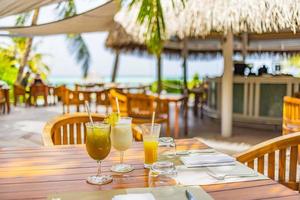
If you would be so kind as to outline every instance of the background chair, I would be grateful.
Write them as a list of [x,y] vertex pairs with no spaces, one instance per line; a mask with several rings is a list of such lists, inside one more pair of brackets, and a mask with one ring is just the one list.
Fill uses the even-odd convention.
[[[264,142],[254,146],[247,151],[239,154],[235,156],[237,160],[245,164],[249,167],[253,169],[257,169],[258,172],[267,176],[272,179],[277,181],[282,184],[294,190],[299,190],[299,179],[297,175],[297,170],[299,174],[299,171],[297,167],[298,154],[298,146],[300,143],[300,132],[298,133],[294,133],[278,137]],[[275,167],[278,166],[278,168]]]
[[285,96],[284,99],[283,112],[282,133],[283,135],[300,131],[300,100],[299,98],[289,97],[290,96]]
[[13,85],[14,102],[14,106],[16,106],[21,97],[23,98],[23,102],[26,104],[27,103],[26,98],[26,91],[24,87],[20,85],[16,84]]
[[6,99],[5,95],[4,90],[0,88],[0,112],[2,112],[2,114],[5,114],[6,106]]
[[33,99],[34,105],[37,106],[37,98],[41,96],[42,98],[43,96],[44,102],[44,106],[47,106],[48,104],[48,94],[49,94],[47,85],[41,84],[35,84],[30,87],[30,93],[29,102],[31,106],[32,104],[32,97]]
[[[85,123],[89,122],[89,118],[87,113],[74,113],[72,114],[67,114],[59,116],[48,122],[47,123],[44,128],[42,138],[43,136],[43,141],[45,146],[63,145],[78,144],[84,144],[86,141],[86,132]],[[94,121],[103,121],[106,116],[99,114],[91,114]],[[133,123],[133,135],[136,140],[137,131],[139,131]]]
[[[85,93],[77,91],[73,91],[69,89],[65,89],[64,92],[62,100],[63,106],[63,113],[70,113],[70,106],[73,105],[76,107],[76,111],[78,112],[80,111],[80,107],[81,105],[84,106],[85,102],[86,101],[90,102],[90,93]],[[67,112],[65,112],[65,107],[67,107]]]
[[97,111],[97,107],[100,106],[105,106],[106,115],[108,113],[109,105],[110,107],[110,102],[109,97],[108,90],[104,90],[102,91],[97,91],[96,94],[96,113]]
[[123,116],[128,116],[127,104],[128,104],[127,96],[123,93],[120,92],[115,89],[111,89],[109,92],[109,98],[111,107],[113,112],[117,112],[116,98],[118,98],[119,107],[120,111],[120,114]]

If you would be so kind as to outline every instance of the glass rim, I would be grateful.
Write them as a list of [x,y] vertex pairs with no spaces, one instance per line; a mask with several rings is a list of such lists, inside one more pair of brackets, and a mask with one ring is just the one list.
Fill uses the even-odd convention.
[[87,128],[94,128],[92,127],[101,128],[105,128],[110,127],[110,124],[106,123],[103,121],[96,121],[98,122],[93,122],[93,124],[90,122],[86,122],[85,125]]

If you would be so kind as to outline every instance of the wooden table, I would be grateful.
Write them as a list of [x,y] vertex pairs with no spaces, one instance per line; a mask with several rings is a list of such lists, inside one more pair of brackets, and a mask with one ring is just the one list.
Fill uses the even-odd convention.
[[[86,183],[86,177],[96,173],[96,162],[90,158],[85,151],[85,147],[81,145],[69,146],[64,147],[60,146],[50,148],[46,147],[36,148],[4,148],[0,149],[0,199],[44,199],[50,194],[61,192],[70,192],[106,190],[120,188],[147,187],[147,181],[148,170],[143,168],[143,148],[141,143],[136,143],[133,147],[125,153],[125,162],[133,164],[135,170],[123,176],[110,172],[109,169],[113,162],[119,162],[119,153],[113,150],[108,157],[103,163],[103,170],[107,173],[111,173],[115,180],[109,184],[101,186],[90,185]],[[223,199],[236,200],[241,199],[245,200],[254,199],[277,199],[285,200],[300,199],[299,193],[295,192],[276,182],[269,179],[262,180],[202,186],[204,190],[208,192],[214,199]],[[178,150],[207,148],[208,147],[194,139],[176,140]]]
[[174,128],[174,137],[177,138],[179,137],[179,115],[181,102],[184,106],[184,134],[187,135],[188,133],[188,103],[187,99],[188,97],[187,95],[177,94],[162,94],[160,95],[156,95],[159,99],[167,101],[170,103],[174,103],[175,105],[175,109]]

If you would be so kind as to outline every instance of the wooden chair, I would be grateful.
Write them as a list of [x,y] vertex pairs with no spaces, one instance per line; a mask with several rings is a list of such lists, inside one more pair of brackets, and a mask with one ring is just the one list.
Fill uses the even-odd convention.
[[63,104],[63,113],[65,113],[65,105],[67,108],[67,113],[70,113],[70,107],[71,105],[75,105],[76,107],[76,111],[79,112],[80,110],[80,106],[83,105],[84,107],[85,101],[91,102],[90,101],[90,93],[85,93],[77,91],[73,91],[69,89],[65,89],[64,92],[62,100]]
[[296,132],[300,132],[300,99],[292,97],[286,96],[284,98],[283,112],[282,133],[283,135]]
[[109,98],[111,107],[113,112],[117,112],[116,98],[118,98],[119,106],[121,115],[124,116],[128,116],[127,107],[128,99],[127,101],[127,96],[123,93],[120,92],[115,89],[111,89],[109,92]]
[[44,101],[44,106],[47,106],[48,104],[48,89],[47,85],[41,84],[35,84],[30,87],[30,93],[29,102],[31,106],[32,104],[32,97],[33,99],[34,105],[37,106],[37,99],[39,96],[43,97]]
[[109,105],[110,107],[110,102],[109,97],[108,90],[104,90],[102,91],[97,91],[96,94],[96,111],[97,113],[97,108],[100,104],[100,106],[105,106],[106,110],[106,114],[108,113]]
[[127,98],[127,114],[128,116],[133,118],[133,122],[136,124],[149,123],[151,123],[152,119],[152,115],[154,111],[157,113],[155,120],[155,123],[166,124],[166,135],[169,136],[170,134],[170,130],[169,115],[164,115],[169,112],[169,108],[165,101],[156,101],[157,99],[156,97],[144,94],[126,94]]
[[[235,156],[241,163],[247,164],[247,166],[253,169],[257,169],[258,172],[267,176],[272,179],[277,181],[282,184],[294,190],[299,190],[299,180],[297,174],[297,170],[299,174],[297,167],[298,151],[298,146],[300,143],[300,132],[297,133],[289,134],[272,139],[256,145],[245,152],[239,154]],[[286,171],[287,173],[288,176],[286,176]],[[288,163],[288,166],[285,164]],[[278,169],[275,167],[278,166]]]
[[[76,144],[84,144],[86,141],[86,132],[85,123],[89,122],[89,118],[87,113],[74,113],[72,114],[67,114],[59,116],[48,122],[47,123],[44,128],[42,138],[43,136],[43,141],[45,146],[63,145]],[[104,115],[96,114],[92,114],[93,121],[103,121],[105,117]],[[137,133],[138,129],[135,128],[135,125],[133,125],[133,135],[136,139],[135,134]]]
[[27,101],[26,103],[26,91],[24,87],[20,85],[16,84],[13,85],[14,101],[14,105],[15,107],[20,99],[20,96],[23,97],[23,101],[26,105]]
[[4,90],[0,88],[0,111],[2,111],[2,114],[5,114],[6,106],[6,99],[5,95]]
[[56,102],[54,103],[61,101],[66,90],[67,89],[65,85],[60,85],[62,86],[55,87],[54,90],[54,97],[58,99],[54,101]]

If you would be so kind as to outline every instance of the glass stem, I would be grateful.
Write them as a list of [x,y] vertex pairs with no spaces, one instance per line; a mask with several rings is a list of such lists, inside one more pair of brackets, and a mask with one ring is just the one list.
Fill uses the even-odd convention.
[[123,164],[124,151],[120,151],[120,164]]
[[97,161],[98,165],[97,176],[96,174],[97,177],[100,176],[101,172],[101,160],[99,160]]

